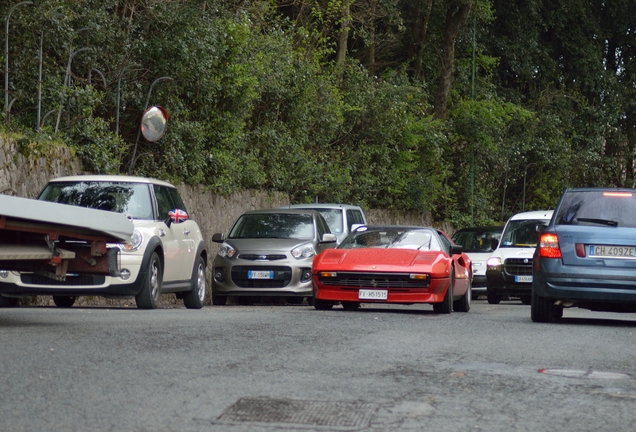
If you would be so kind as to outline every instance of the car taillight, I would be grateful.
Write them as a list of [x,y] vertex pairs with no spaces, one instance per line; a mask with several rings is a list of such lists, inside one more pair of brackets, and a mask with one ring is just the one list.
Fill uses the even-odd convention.
[[539,252],[541,257],[550,258],[563,258],[559,247],[558,240],[558,236],[555,234],[545,233],[540,236],[539,245]]

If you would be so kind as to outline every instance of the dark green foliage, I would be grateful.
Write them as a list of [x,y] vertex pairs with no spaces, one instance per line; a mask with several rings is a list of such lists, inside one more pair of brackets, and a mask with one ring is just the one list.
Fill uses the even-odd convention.
[[[305,0],[281,3],[189,0],[40,0],[36,6],[19,6],[11,15],[9,41],[11,118],[4,131],[23,136],[19,151],[35,156],[54,139],[65,141],[84,162],[84,170],[102,173],[128,173],[163,178],[176,182],[199,183],[223,195],[248,187],[284,191],[293,202],[333,201],[360,204],[366,207],[431,212],[437,221],[446,220],[460,226],[493,223],[522,210],[553,207],[564,187],[601,185],[631,186],[635,183],[636,119],[636,48],[633,25],[636,8],[634,0],[530,0],[514,2],[495,0],[420,1],[378,0],[343,1]],[[445,117],[435,120],[433,111],[447,38],[447,15],[468,4],[471,13],[454,40],[454,64]],[[138,137],[140,119],[146,104],[165,106],[170,115],[167,134],[155,144]],[[335,64],[343,22],[349,23],[346,61]],[[39,47],[42,34],[41,128],[37,129]],[[2,16],[18,1],[0,1]],[[65,79],[70,52],[72,59],[68,83]]]

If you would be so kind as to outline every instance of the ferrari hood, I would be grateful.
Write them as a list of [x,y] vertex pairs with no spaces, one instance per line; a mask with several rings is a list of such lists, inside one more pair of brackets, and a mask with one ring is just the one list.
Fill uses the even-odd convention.
[[433,263],[439,255],[440,251],[423,251],[412,249],[402,249],[366,248],[364,249],[332,249],[324,251],[320,256],[318,263],[322,266],[334,269],[342,268],[351,269],[364,269],[373,266],[375,270],[382,270],[382,268],[409,267],[416,263],[420,264]]

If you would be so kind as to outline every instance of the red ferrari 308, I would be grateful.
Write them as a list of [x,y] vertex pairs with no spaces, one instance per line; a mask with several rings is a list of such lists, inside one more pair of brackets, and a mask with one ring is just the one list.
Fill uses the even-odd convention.
[[452,311],[468,312],[470,308],[472,272],[470,258],[442,231],[429,227],[391,226],[359,226],[336,249],[327,249],[313,259],[312,276],[315,308],[319,310],[330,310],[336,302],[340,302],[345,309],[352,310],[359,308],[360,303],[396,303],[400,304],[431,303],[436,313],[448,314]]

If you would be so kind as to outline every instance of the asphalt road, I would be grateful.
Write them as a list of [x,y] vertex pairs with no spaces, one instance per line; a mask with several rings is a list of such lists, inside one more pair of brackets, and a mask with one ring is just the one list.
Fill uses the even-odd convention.
[[173,308],[145,311],[133,308],[75,307],[68,309],[49,307],[25,307],[0,310],[0,431],[476,431],[636,431],[636,315],[597,313],[566,309],[562,324],[532,324],[529,307],[513,301],[494,305],[475,301],[469,314],[436,315],[428,305],[374,308],[367,306],[354,313],[340,308],[321,312],[307,306],[265,305],[239,306],[207,306],[200,310]]

